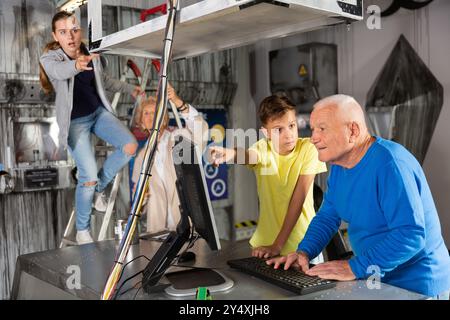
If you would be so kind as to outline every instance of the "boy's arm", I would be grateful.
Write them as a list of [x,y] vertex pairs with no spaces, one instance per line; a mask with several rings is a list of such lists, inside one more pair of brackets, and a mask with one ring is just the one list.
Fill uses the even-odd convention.
[[257,152],[251,149],[234,148],[234,149],[215,146],[209,147],[210,162],[216,167],[222,163],[235,164],[254,165],[258,163],[258,157]]
[[293,193],[290,200],[286,216],[281,229],[277,237],[271,246],[258,247],[253,250],[252,255],[261,258],[267,258],[279,255],[283,247],[290,235],[300,216],[306,196],[315,178],[315,174],[311,174],[309,175],[300,175],[298,179]]

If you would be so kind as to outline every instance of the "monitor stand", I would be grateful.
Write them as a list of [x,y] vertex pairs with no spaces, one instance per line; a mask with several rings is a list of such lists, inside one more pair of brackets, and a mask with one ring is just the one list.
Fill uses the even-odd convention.
[[167,236],[143,271],[142,286],[145,292],[150,293],[157,291],[162,287],[157,285],[159,281],[171,264],[173,260],[177,257],[178,253],[185,243],[189,240],[190,234],[190,224],[187,216],[182,214],[179,222],[175,231],[171,231]]
[[168,273],[164,275],[172,285],[166,288],[165,287],[165,292],[170,295],[176,297],[195,296],[199,287],[207,287],[210,293],[225,291],[229,289],[234,285],[233,281],[222,273],[213,269],[203,268],[195,268],[186,270]]

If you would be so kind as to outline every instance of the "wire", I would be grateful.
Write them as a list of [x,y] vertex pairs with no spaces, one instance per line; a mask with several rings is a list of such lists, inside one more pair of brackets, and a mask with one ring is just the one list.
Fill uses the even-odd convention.
[[133,298],[133,300],[135,300],[137,296],[137,295],[142,288],[142,282],[141,280],[141,285],[136,292]]
[[[115,293],[113,299],[116,299],[124,293],[120,294],[119,293],[124,284],[135,277],[139,274],[143,272],[143,270],[142,270],[128,278],[124,281],[121,284],[118,289],[115,290]],[[126,266],[135,261],[139,258],[144,258],[148,261],[152,261],[144,255],[141,255],[134,258],[125,264],[122,269],[119,277],[117,281],[117,283],[119,282],[122,277]],[[126,292],[129,290],[125,291]]]
[[149,258],[144,255],[139,255],[128,262],[123,266],[122,271],[120,275],[119,280],[120,280],[124,272],[125,267],[131,263],[135,261],[139,258],[144,258],[148,261],[152,261]]
[[[175,255],[174,261],[168,267],[168,268],[173,267],[182,267],[194,269],[210,269],[208,268],[197,267],[191,266],[181,266],[174,263],[177,263],[180,256],[188,250],[193,247],[195,243],[200,237],[199,233],[195,233],[194,227],[191,227],[191,233],[189,238],[189,242],[184,251],[176,256]],[[121,293],[120,292],[125,283],[134,278],[140,274],[144,273],[145,268],[140,271],[136,273],[124,280],[115,292],[113,299],[116,299],[126,293],[135,288],[136,284],[132,287],[128,289]],[[122,269],[119,277],[117,283],[119,282],[124,272],[126,266],[139,258],[143,257],[149,261],[152,261],[144,255],[140,255],[131,260],[124,265]],[[148,279],[148,281],[161,276],[161,272],[159,272]],[[162,272],[163,275],[167,269],[167,268]],[[137,283],[141,283],[142,288],[142,280]],[[137,292],[135,296],[136,298]]]
[[142,287],[142,281],[139,281],[131,287],[126,290],[119,295],[121,296],[134,289],[136,289],[136,286],[140,284],[141,284]]
[[[177,262],[180,257],[191,248],[192,248],[195,243],[200,237],[198,234],[194,234],[194,229],[192,226],[192,229],[191,234],[189,238],[189,242],[185,249],[174,258],[176,261]],[[170,266],[171,266],[174,264],[172,263]]]
[[[141,284],[141,285],[138,289],[133,298],[133,300],[135,300],[139,291],[142,289],[142,280],[140,281],[139,281],[134,285],[123,292],[119,294],[115,294],[117,295],[113,298],[115,299],[135,289],[138,284]],[[170,267],[189,268],[189,269],[212,270],[212,268],[199,267],[191,266],[179,265],[171,264]],[[141,271],[136,274],[131,277],[134,277],[143,272],[144,271]],[[129,280],[130,279],[128,279],[124,281],[124,283]],[[123,284],[123,282],[121,286],[118,290],[120,290]],[[153,276],[156,277],[157,275]]]
[[[119,297],[125,293],[123,293],[119,294],[120,291],[124,284],[130,280],[134,278],[140,274],[142,274],[144,270],[142,270],[134,274],[125,280],[119,287],[116,291],[116,292],[113,298],[114,300],[118,298]],[[125,291],[126,292],[129,290]],[[141,280],[140,282],[142,282]]]

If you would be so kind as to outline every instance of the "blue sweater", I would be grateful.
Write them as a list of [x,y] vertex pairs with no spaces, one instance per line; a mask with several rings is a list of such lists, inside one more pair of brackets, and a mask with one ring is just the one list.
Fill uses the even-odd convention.
[[357,166],[349,169],[332,164],[328,181],[328,188],[321,207],[316,216],[312,221],[303,240],[298,247],[312,258],[318,255],[338,229],[342,220],[348,223],[348,235],[355,256],[350,260],[350,267],[358,280],[373,275],[373,266],[377,266],[381,272],[381,281],[429,296],[434,296],[450,288],[450,257],[442,237],[439,219],[426,178],[420,165],[411,153],[399,144],[377,137]]

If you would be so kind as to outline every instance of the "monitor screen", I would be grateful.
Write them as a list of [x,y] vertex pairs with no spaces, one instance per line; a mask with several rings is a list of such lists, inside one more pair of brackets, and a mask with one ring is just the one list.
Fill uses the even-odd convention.
[[183,206],[183,199],[187,211],[192,221],[194,229],[200,236],[206,240],[211,250],[220,250],[220,244],[216,225],[203,169],[201,154],[197,145],[187,138],[181,135],[176,137],[177,141],[172,153],[178,182],[179,184],[178,191],[181,203]]

